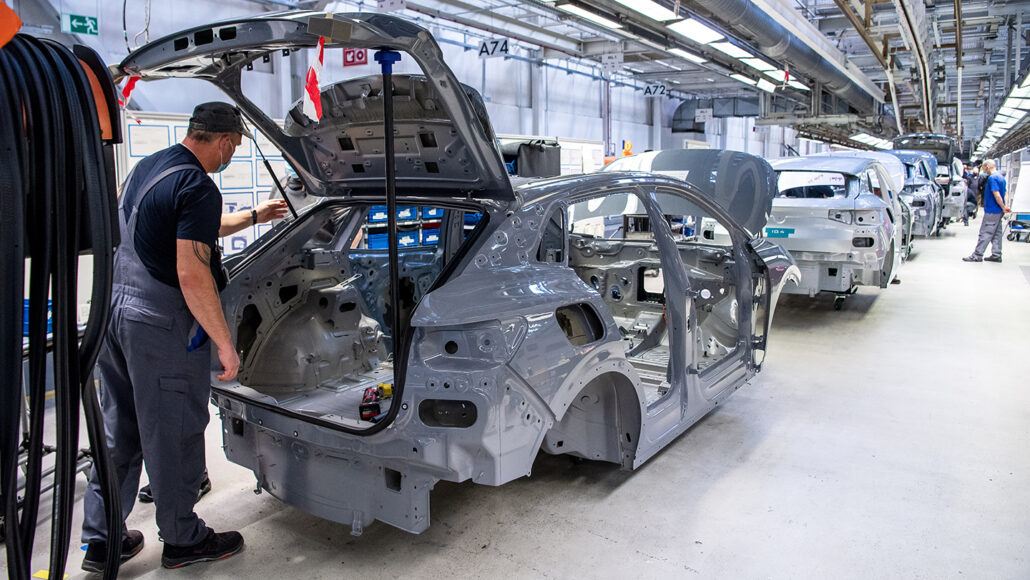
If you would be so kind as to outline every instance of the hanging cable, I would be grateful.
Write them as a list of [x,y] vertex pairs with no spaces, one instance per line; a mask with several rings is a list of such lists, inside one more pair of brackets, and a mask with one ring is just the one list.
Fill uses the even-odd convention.
[[139,46],[139,37],[144,35],[144,43],[149,43],[149,30],[151,14],[151,0],[146,0],[145,5],[145,19],[144,28],[134,36],[133,43]]
[[[87,47],[75,47],[75,53],[57,43],[18,34],[0,49],[0,165],[5,169],[0,174],[0,264],[3,268],[3,305],[0,315],[0,371],[7,380],[0,387],[0,501],[4,514],[9,578],[28,579],[41,490],[47,352],[52,347],[57,442],[55,455],[49,571],[51,578],[63,576],[69,550],[76,475],[83,457],[78,450],[80,401],[83,405],[94,463],[105,504],[108,529],[118,535],[122,527],[120,506],[109,461],[103,422],[91,374],[108,321],[113,248],[116,243],[113,145],[121,140],[113,83],[100,58]],[[78,256],[87,250],[94,254],[92,303],[81,341],[76,323]],[[18,442],[21,410],[26,402],[22,384],[23,328],[27,321],[28,382],[28,423],[25,440]],[[112,538],[108,545],[105,578],[116,578],[122,541]],[[21,453],[25,458],[24,497],[18,502],[19,483],[18,464]],[[30,261],[27,309],[23,304],[25,259]],[[47,330],[48,294],[52,320],[52,333]]]

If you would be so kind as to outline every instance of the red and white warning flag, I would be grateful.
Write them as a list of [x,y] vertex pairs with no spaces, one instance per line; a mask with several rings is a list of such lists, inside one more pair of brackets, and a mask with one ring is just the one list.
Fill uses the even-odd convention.
[[129,100],[131,94],[140,78],[139,76],[130,76],[121,92],[121,98],[118,100],[120,105],[126,106]]
[[141,76],[130,76],[125,85],[121,91],[121,98],[118,99],[119,104],[121,105],[127,116],[138,124],[142,124],[142,121],[136,116],[132,112],[128,107],[130,96]]
[[312,64],[307,72],[302,107],[302,112],[309,118],[316,121],[320,120],[322,115],[322,105],[320,96],[319,85],[323,69],[324,46],[325,38],[321,36],[318,41],[317,50],[317,59]]

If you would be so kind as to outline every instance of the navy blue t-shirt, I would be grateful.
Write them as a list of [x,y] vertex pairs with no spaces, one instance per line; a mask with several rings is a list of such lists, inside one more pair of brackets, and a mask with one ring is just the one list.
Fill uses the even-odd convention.
[[[179,288],[176,264],[178,239],[202,242],[213,248],[217,242],[222,210],[222,196],[214,182],[205,172],[200,162],[190,150],[180,143],[149,156],[138,163],[124,192],[126,219],[142,187],[164,170],[181,164],[191,164],[197,168],[178,171],[166,177],[156,184],[140,205],[134,242],[136,251],[148,272],[156,279],[168,285]],[[220,264],[213,264],[212,269],[220,268]],[[212,251],[212,261],[216,259]]]

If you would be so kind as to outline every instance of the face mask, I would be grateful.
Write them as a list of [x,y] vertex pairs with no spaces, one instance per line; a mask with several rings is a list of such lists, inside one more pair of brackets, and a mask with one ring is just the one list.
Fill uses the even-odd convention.
[[229,165],[231,161],[232,157],[230,156],[229,160],[222,162],[223,156],[221,150],[219,150],[221,164],[214,171],[215,173],[219,173],[225,170]]

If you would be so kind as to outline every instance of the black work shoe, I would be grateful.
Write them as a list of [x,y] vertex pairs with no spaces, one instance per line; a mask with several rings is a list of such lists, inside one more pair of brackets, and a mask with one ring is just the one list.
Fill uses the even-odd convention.
[[1001,263],[1002,261],[1002,257],[1000,256],[994,257],[996,256],[990,256],[983,259],[984,261]]
[[[104,572],[106,562],[107,542],[90,542],[82,563],[81,568],[87,572],[100,573]],[[129,530],[127,536],[123,539],[122,544],[121,561],[124,562],[130,559],[140,552],[144,545],[144,537],[142,532],[138,530]]]
[[982,262],[983,260],[979,258],[976,258],[972,256],[962,257],[962,261],[967,262]]
[[[154,501],[152,493],[151,486],[148,484],[139,490],[138,499],[141,503],[151,503]],[[205,476],[205,477],[198,491],[197,500],[198,501],[205,495],[211,491],[212,487],[209,477]]]
[[201,541],[191,546],[176,546],[165,543],[162,556],[162,566],[171,569],[178,568],[196,563],[225,559],[241,551],[244,545],[243,535],[235,531],[217,533],[209,527],[207,536]]

